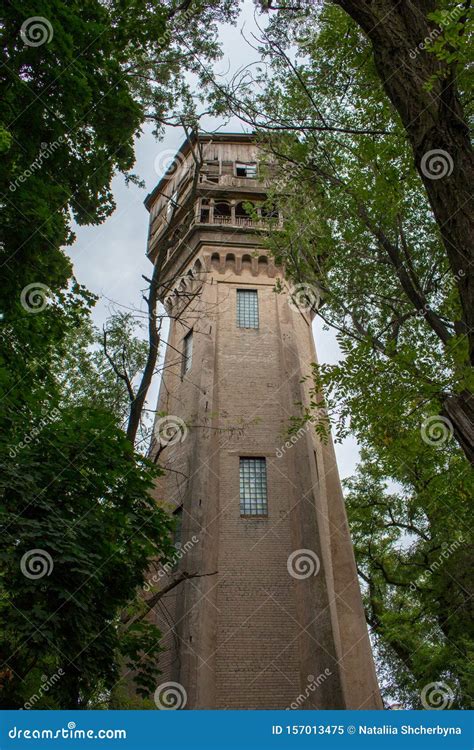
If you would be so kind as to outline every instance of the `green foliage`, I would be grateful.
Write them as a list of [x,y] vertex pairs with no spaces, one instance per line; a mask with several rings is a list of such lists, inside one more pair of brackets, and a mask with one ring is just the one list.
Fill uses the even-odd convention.
[[[156,674],[159,633],[155,626],[144,622],[128,630],[119,615],[143,584],[148,562],[158,552],[164,560],[171,553],[170,532],[173,522],[156,506],[149,494],[159,470],[134,452],[110,412],[83,406],[63,408],[59,417],[43,426],[40,437],[18,452],[14,461],[4,462],[1,468],[2,578],[2,653],[6,655],[6,670],[12,672],[2,691],[2,707],[14,707],[24,703],[42,675],[63,670],[65,674],[48,695],[58,708],[85,707],[99,690],[109,690],[118,679],[122,659],[139,670],[137,681],[143,689],[151,690],[153,678]],[[42,560],[35,569],[31,550],[42,550]]]
[[[472,654],[474,650],[470,573],[473,563],[470,501],[474,491],[473,476],[455,452],[434,455],[427,448],[418,451],[412,435],[412,455],[410,463],[398,466],[399,483],[389,492],[385,476],[395,474],[393,452],[365,451],[357,475],[346,483],[347,505],[359,571],[362,578],[367,617],[375,640],[385,696],[389,701],[395,698],[408,707],[423,708],[421,694],[424,687],[435,682],[443,682],[452,707],[471,709],[473,688]],[[406,432],[396,440],[407,443],[410,436]]]
[[472,45],[472,29],[470,21],[472,17],[472,9],[465,4],[449,3],[447,8],[440,8],[428,15],[429,20],[436,25],[426,46],[429,51],[434,53],[438,59],[448,64],[459,63],[463,66],[469,66],[471,59],[470,45]]
[[84,320],[81,325],[69,331],[65,340],[65,354],[57,364],[56,373],[61,395],[61,403],[79,406],[83,404],[94,405],[107,410],[118,418],[122,424],[128,416],[130,405],[130,398],[124,378],[126,373],[132,385],[145,366],[148,344],[142,336],[142,328],[132,313],[117,312],[110,316],[101,332],[88,321]]
[[[22,407],[27,389],[36,390],[42,383],[48,391],[48,362],[61,356],[61,342],[69,329],[93,302],[92,296],[72,281],[72,265],[63,248],[73,243],[72,218],[80,225],[102,223],[116,207],[110,187],[113,176],[120,171],[130,180],[134,159],[134,140],[147,116],[155,120],[159,132],[163,116],[180,96],[186,96],[185,75],[188,70],[195,71],[201,63],[218,55],[215,20],[232,19],[237,9],[229,2],[196,2],[186,14],[178,1],[150,3],[145,0],[114,0],[104,3],[99,0],[42,0],[36,3],[13,0],[5,8],[0,32],[4,62],[0,104],[0,146],[3,155],[0,170],[2,229],[0,240],[0,260],[2,267],[2,288],[0,296],[1,325],[4,333],[0,342],[0,383],[18,409]],[[31,286],[37,290],[35,310],[21,296]],[[49,303],[44,313],[38,314],[39,296],[44,296]],[[30,363],[30,377],[24,371],[25,361]]]

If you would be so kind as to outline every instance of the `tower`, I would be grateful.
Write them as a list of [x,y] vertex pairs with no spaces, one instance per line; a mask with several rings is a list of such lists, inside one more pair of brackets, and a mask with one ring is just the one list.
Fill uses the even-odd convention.
[[309,429],[301,429],[290,441],[286,430],[299,402],[308,403],[310,385],[303,381],[316,358],[309,311],[297,307],[285,293],[275,293],[275,284],[284,274],[264,249],[263,240],[270,221],[279,221],[276,211],[264,207],[265,186],[258,176],[257,147],[249,134],[220,134],[188,139],[146,202],[150,215],[148,257],[160,266],[160,296],[171,317],[152,451],[160,447],[160,463],[167,470],[156,486],[156,499],[175,513],[180,551],[174,564],[161,569],[151,582],[163,588],[187,576],[162,598],[152,614],[164,634],[161,683],[177,683],[188,708],[271,709],[371,709],[382,708],[364,615],[352,548],[332,442],[323,442]]

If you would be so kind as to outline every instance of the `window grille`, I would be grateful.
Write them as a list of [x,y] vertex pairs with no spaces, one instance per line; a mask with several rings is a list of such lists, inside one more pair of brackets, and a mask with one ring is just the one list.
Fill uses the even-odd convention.
[[243,516],[266,516],[268,512],[266,462],[265,458],[240,458],[240,514]]
[[237,326],[243,328],[259,328],[259,320],[258,301],[257,290],[237,290]]

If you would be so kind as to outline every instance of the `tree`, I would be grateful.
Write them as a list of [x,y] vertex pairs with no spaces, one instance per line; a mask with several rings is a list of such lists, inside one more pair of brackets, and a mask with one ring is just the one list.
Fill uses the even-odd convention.
[[[430,687],[437,682],[442,686],[438,700],[451,708],[471,708],[473,691],[472,657],[474,646],[472,619],[470,571],[473,565],[469,499],[474,491],[472,476],[465,472],[462,459],[455,455],[431,456],[427,450],[419,450],[408,428],[394,438],[394,445],[388,456],[365,448],[357,475],[346,482],[346,499],[359,573],[361,577],[367,620],[374,638],[383,691],[388,699],[396,699],[406,706],[417,709],[437,707],[429,698]],[[397,454],[397,443],[411,444],[413,455],[410,470],[400,465],[397,484],[388,491],[386,476],[394,472],[387,465]]]
[[[324,295],[328,321],[353,340],[365,342],[412,373],[418,372],[420,387],[431,407],[436,406],[448,421],[468,459],[474,460],[474,413],[472,403],[472,369],[469,352],[468,322],[460,295],[466,276],[473,274],[469,264],[452,273],[452,260],[446,252],[442,229],[421,186],[405,128],[379,84],[379,76],[366,38],[342,10],[328,4],[320,14],[307,10],[301,15],[282,9],[262,35],[260,50],[266,66],[253,74],[247,69],[226,87],[216,87],[222,105],[241,115],[262,133],[262,141],[281,168],[272,167],[273,183],[289,217],[288,229],[275,241],[278,253],[296,282],[312,284],[318,298]],[[458,96],[470,107],[459,53]],[[292,59],[285,50],[288,36],[299,41],[302,56]],[[434,364],[428,373],[417,353],[418,345]],[[443,368],[438,374],[441,344]]]
[[[137,591],[144,586],[149,560],[159,554],[164,561],[172,552],[170,533],[174,525],[168,515],[156,505],[149,492],[159,471],[152,463],[134,453],[122,430],[108,410],[83,405],[64,407],[49,419],[36,439],[19,449],[14,461],[3,462],[1,474],[2,572],[1,603],[2,630],[1,651],[3,655],[1,701],[2,708],[34,707],[73,708],[87,708],[114,687],[124,663],[134,671],[138,691],[147,696],[156,686],[160,632],[154,625],[141,621],[134,623],[122,622],[121,616],[125,607],[135,611]],[[43,683],[59,675],[45,696]]]
[[72,217],[79,224],[101,223],[115,209],[110,184],[114,174],[121,171],[129,179],[135,179],[130,173],[134,160],[133,141],[147,117],[152,117],[160,133],[168,109],[187,96],[186,74],[199,68],[198,61],[214,59],[219,53],[215,20],[234,18],[235,8],[229,0],[148,3],[143,0],[81,3],[50,0],[39,5],[11,2],[5,11],[1,34],[5,76],[2,82],[0,143],[4,156],[0,170],[0,190],[3,196],[0,245],[3,273],[0,331],[0,384],[5,404],[0,422],[6,445],[14,439],[19,414],[26,420],[28,410],[32,427],[44,400],[55,387],[50,368],[57,370],[65,353],[64,338],[85,318],[95,298],[72,278],[72,266],[62,247],[73,242]]
[[[472,269],[474,258],[474,207],[471,187],[474,176],[474,158],[466,114],[464,110],[462,89],[467,83],[465,66],[469,59],[468,51],[472,38],[468,22],[471,11],[470,2],[445,2],[438,0],[420,0],[394,5],[388,0],[357,2],[350,0],[335,0],[337,4],[354,20],[367,36],[371,43],[376,70],[385,92],[400,118],[410,145],[417,170],[423,183],[437,224],[456,285],[463,312],[464,333],[468,337],[470,360],[474,366],[474,275]],[[433,179],[433,172],[425,167],[430,153],[447,160],[446,175],[439,179]]]
[[[187,71],[194,71],[198,59],[209,60],[219,55],[214,18],[233,18],[231,2],[162,2],[150,4],[143,0],[83,3],[52,0],[32,4],[13,0],[5,9],[1,32],[4,72],[0,110],[0,145],[3,155],[0,177],[2,200],[2,232],[0,245],[3,279],[0,307],[5,335],[0,353],[1,381],[13,410],[23,407],[28,384],[34,389],[47,377],[47,363],[61,354],[61,341],[70,323],[67,312],[88,307],[93,302],[87,291],[72,282],[72,266],[62,248],[74,241],[71,218],[79,224],[96,224],[105,220],[115,208],[109,184],[116,171],[134,179],[130,172],[134,162],[133,142],[148,114],[153,114],[159,131],[168,109],[186,89],[183,82]],[[25,381],[24,361],[34,364],[34,377]],[[8,431],[8,421],[1,426]]]
[[[5,63],[2,91],[0,142],[4,157],[0,174],[3,227],[0,250],[3,269],[0,365],[2,401],[0,456],[3,471],[0,510],[5,543],[2,552],[1,606],[4,628],[0,690],[4,707],[20,707],[34,694],[36,706],[85,708],[111,689],[124,662],[134,671],[139,691],[147,695],[155,686],[160,632],[142,616],[148,607],[139,594],[151,559],[165,561],[172,550],[170,536],[174,524],[148,495],[160,470],[134,449],[137,430],[127,437],[121,428],[130,406],[127,385],[111,367],[114,360],[91,349],[96,338],[88,318],[95,298],[72,278],[72,267],[62,247],[73,242],[72,217],[80,224],[101,223],[115,208],[109,182],[117,171],[132,179],[133,141],[150,112],[161,128],[168,107],[187,89],[182,85],[187,71],[192,72],[200,55],[207,61],[218,54],[214,19],[233,17],[231,2],[121,2],[47,0],[39,4],[9,2],[2,24],[2,49]],[[148,347],[131,336],[130,320],[117,316],[106,334],[108,353],[120,355],[128,373],[146,366]],[[41,677],[60,672],[60,679],[45,696]],[[145,406],[134,410],[138,426]],[[83,371],[74,366],[76,356]]]

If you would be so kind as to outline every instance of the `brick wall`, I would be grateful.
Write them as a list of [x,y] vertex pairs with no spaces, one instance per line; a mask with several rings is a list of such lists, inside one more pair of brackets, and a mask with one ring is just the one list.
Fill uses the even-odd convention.
[[[174,588],[152,614],[163,630],[166,653],[161,657],[162,681],[175,680],[186,688],[189,708],[285,708],[299,698],[299,708],[378,708],[380,704],[332,445],[325,446],[308,430],[292,446],[284,449],[289,417],[298,413],[297,401],[307,402],[309,385],[301,382],[315,356],[309,316],[291,308],[286,295],[274,293],[275,278],[282,275],[272,262],[241,262],[248,250],[234,233],[232,240],[233,261],[225,262],[227,236],[215,237],[213,244],[200,243],[199,256],[203,269],[187,291],[201,289],[200,296],[188,302],[180,321],[172,323],[158,410],[185,420],[188,430],[184,440],[164,449],[161,462],[169,472],[157,483],[156,500],[170,507],[183,506],[182,543],[195,536],[198,540],[180,561],[178,571],[200,575]],[[239,456],[266,457],[268,485],[268,518],[241,518],[239,507]],[[258,289],[260,325],[258,330],[236,327],[236,289]],[[301,581],[288,574],[287,559],[296,549],[310,549],[319,557],[319,572]],[[193,328],[193,360],[191,370],[183,376],[179,352],[188,329]],[[307,686],[322,673],[326,677],[313,691]],[[182,309],[180,299],[174,301],[174,313]]]

